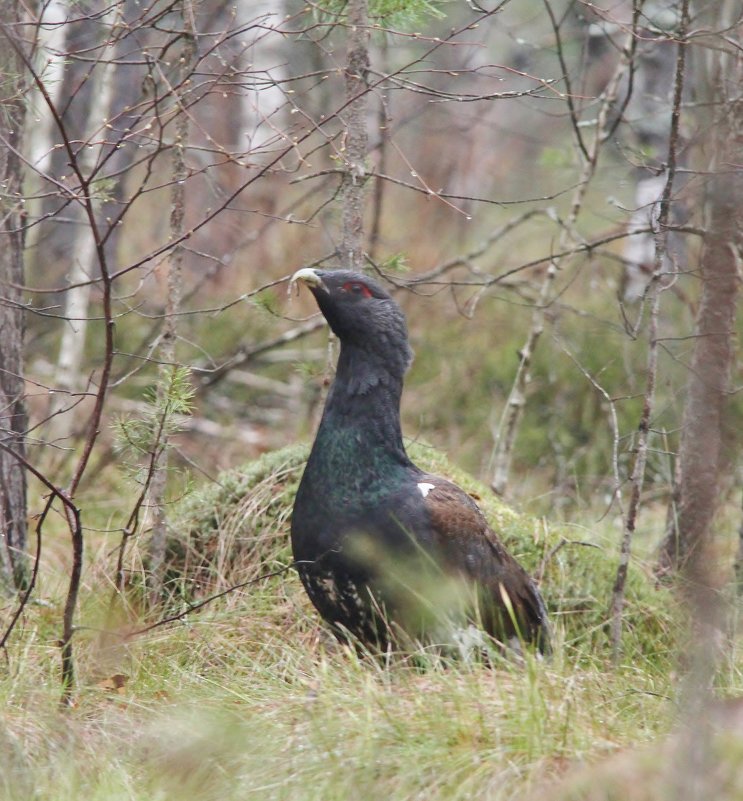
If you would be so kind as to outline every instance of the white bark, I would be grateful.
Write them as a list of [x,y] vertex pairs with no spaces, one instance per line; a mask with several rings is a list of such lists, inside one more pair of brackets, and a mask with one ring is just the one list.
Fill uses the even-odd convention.
[[[38,55],[36,69],[52,105],[56,106],[61,95],[65,71],[65,59],[67,32],[67,3],[63,0],[48,0],[41,9],[37,29]],[[48,172],[50,165],[57,132],[55,121],[48,104],[36,85],[30,101],[30,122],[26,148],[28,160],[37,172],[43,174]]]
[[[679,24],[678,9],[665,4],[647,3],[643,10],[645,24],[634,60],[633,89],[623,115],[626,124],[620,128],[620,138],[629,149],[636,149],[643,154],[635,170],[636,178],[634,209],[631,214],[623,253],[625,264],[623,299],[625,303],[635,303],[643,298],[655,270],[655,237],[660,201],[667,176],[662,164],[668,149],[669,122],[672,112],[672,91],[677,45],[667,37],[659,35],[660,30],[675,30]],[[673,268],[673,260],[683,256],[683,239],[669,234],[668,254],[664,256],[663,273],[669,273]],[[679,204],[675,202],[671,222],[677,222],[680,214]],[[630,87],[626,85],[621,93],[622,98]],[[638,232],[650,228],[645,234]],[[692,72],[691,63],[687,72]]]
[[240,28],[250,28],[251,24],[259,20],[262,26],[248,31],[246,35],[251,37],[240,59],[239,68],[245,71],[246,87],[239,95],[240,117],[237,134],[238,140],[235,144],[238,152],[249,151],[254,153],[275,143],[285,144],[284,108],[288,102],[280,82],[287,76],[286,58],[282,51],[283,38],[272,30],[277,28],[284,17],[284,0],[239,0],[236,7]]
[[[63,442],[73,433],[74,415],[65,411],[75,404],[74,394],[82,389],[81,367],[85,346],[91,286],[90,282],[98,272],[98,249],[82,199],[75,212],[79,219],[76,235],[70,251],[75,255],[68,277],[70,288],[67,292],[64,314],[65,319],[54,384],[56,390],[51,399],[49,412],[52,416],[49,433],[52,442]],[[84,149],[80,164],[81,171],[85,177],[90,175],[105,145],[105,127],[112,107],[114,78],[114,43],[105,47],[101,64],[95,74],[87,126],[89,146]],[[94,184],[89,188],[91,213],[96,217],[104,200],[96,193]]]
[[[65,24],[67,16],[67,0],[50,0],[41,8],[37,26],[37,41],[38,45],[36,70],[50,101],[44,98],[37,84],[33,84],[29,96],[28,113],[30,117],[25,144],[25,154],[32,169],[27,170],[26,183],[26,210],[32,221],[40,216],[42,201],[37,195],[44,189],[44,176],[49,173],[55,144],[59,139],[57,125],[49,105],[56,106],[61,96],[65,71],[65,57],[68,26]],[[39,237],[40,226],[31,226],[27,231],[25,245],[27,251],[33,252]]]
[[[624,249],[625,269],[625,279],[623,298],[626,303],[634,303],[642,299],[653,276],[655,256],[655,241],[653,233],[656,227],[659,210],[659,204],[666,181],[666,173],[638,181],[635,190],[635,207],[631,215],[627,230],[628,236]],[[670,268],[668,256],[664,254],[664,273]]]

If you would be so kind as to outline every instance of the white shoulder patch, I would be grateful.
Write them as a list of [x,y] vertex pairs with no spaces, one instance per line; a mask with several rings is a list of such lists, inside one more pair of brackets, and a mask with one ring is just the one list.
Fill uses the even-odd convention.
[[428,493],[436,487],[432,483],[421,482],[417,485],[423,497],[427,497]]

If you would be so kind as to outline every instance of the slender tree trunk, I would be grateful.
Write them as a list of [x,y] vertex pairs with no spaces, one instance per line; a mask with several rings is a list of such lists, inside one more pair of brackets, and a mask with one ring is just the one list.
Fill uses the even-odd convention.
[[678,571],[690,622],[690,647],[684,655],[686,673],[680,703],[685,718],[681,736],[671,760],[679,768],[674,771],[674,797],[681,801],[719,796],[719,787],[713,779],[720,757],[713,745],[710,708],[713,701],[713,680],[725,646],[722,584],[726,579],[715,544],[714,517],[719,501],[720,472],[731,455],[724,451],[737,438],[725,436],[725,416],[736,349],[735,325],[743,259],[743,181],[740,174],[743,161],[743,68],[740,0],[723,0],[706,8],[696,23],[698,30],[726,32],[708,42],[707,59],[712,68],[712,104],[702,103],[707,115],[711,107],[717,110],[711,122],[713,156],[706,182],[707,225],[700,267],[701,297],[682,422],[676,527],[667,533],[660,550],[659,571]]
[[[91,286],[89,282],[99,273],[97,244],[87,218],[86,208],[79,206],[74,209],[78,220],[77,231],[71,251],[73,259],[68,279],[71,286],[67,292],[64,313],[65,321],[58,358],[55,380],[55,392],[51,398],[49,413],[51,417],[49,436],[52,441],[62,442],[73,434],[74,415],[66,410],[75,405],[74,394],[81,389],[81,366],[85,348]],[[110,44],[104,51],[103,62],[95,73],[95,90],[92,94],[87,129],[91,141],[100,136],[100,143],[84,148],[80,168],[86,177],[94,173],[96,163],[105,148],[105,121],[110,116],[113,97],[115,44]],[[93,182],[85,191],[89,195],[92,212],[98,218],[103,201]]]
[[[741,514],[741,521],[738,528],[738,542],[734,564],[735,577],[736,581],[736,588],[738,596],[743,596],[743,492],[741,492],[741,503],[739,511]],[[739,465],[738,472],[738,488],[743,487],[743,465]]]
[[[378,250],[382,240],[381,236],[386,181],[381,178],[376,177],[373,186],[372,214],[369,238],[369,252],[371,260],[376,260],[378,256]],[[387,172],[387,166],[389,146],[389,98],[380,98],[376,116],[378,143],[377,148],[377,162],[375,171],[384,176]],[[386,44],[382,44],[379,60],[379,68],[383,71],[388,71],[388,49]]]
[[620,548],[619,562],[612,591],[611,606],[611,630],[613,661],[618,664],[621,654],[621,645],[625,589],[634,534],[639,513],[648,450],[651,421],[654,414],[658,351],[658,322],[662,284],[668,252],[668,232],[680,141],[681,110],[686,74],[687,33],[690,21],[690,0],[682,0],[680,11],[681,16],[677,32],[677,50],[672,109],[668,139],[666,178],[663,192],[658,204],[657,226],[655,232],[654,266],[652,279],[646,295],[650,310],[646,380],[643,406],[636,443],[636,453],[630,480],[630,499],[625,519]]
[[735,354],[735,315],[740,282],[739,265],[743,257],[743,185],[736,165],[742,164],[743,102],[726,104],[727,120],[721,121],[720,160],[708,184],[709,223],[700,267],[702,294],[697,323],[697,333],[687,387],[679,458],[680,462],[679,498],[676,522],[662,543],[660,554],[661,571],[682,569],[694,572],[700,560],[693,557],[696,550],[706,548],[718,495],[719,475],[723,457],[724,413],[730,388],[730,376]]
[[[163,424],[153,446],[156,450],[156,459],[149,493],[148,504],[152,517],[152,530],[148,548],[150,601],[156,606],[163,598],[163,567],[165,559],[167,527],[166,516],[166,490],[168,467],[168,444],[167,426]],[[185,248],[183,242],[175,245],[166,263],[167,275],[167,295],[164,321],[158,355],[161,365],[157,405],[164,422],[170,411],[168,407],[172,376],[176,366],[177,316],[180,308],[182,289],[182,265]],[[185,224],[186,182],[188,175],[185,156],[189,132],[189,115],[183,106],[181,94],[177,94],[173,99],[176,106],[175,137],[173,148],[173,177],[170,224],[171,238],[175,240],[182,236]],[[194,12],[191,0],[181,0],[180,9],[185,37],[180,59],[179,92],[188,92],[188,78],[196,52]]]
[[[342,119],[345,129],[339,155],[343,160],[343,174],[340,195],[342,221],[341,242],[338,254],[341,268],[361,271],[365,265],[364,206],[367,175],[368,136],[367,117],[368,103],[369,33],[367,0],[349,0],[346,7],[347,47],[345,74],[345,98],[347,103]],[[320,401],[315,410],[316,416],[320,416],[336,362],[334,334],[328,330],[328,349]]]
[[235,6],[240,26],[247,29],[256,22],[261,21],[251,47],[240,57],[243,62],[239,69],[247,69],[256,76],[254,83],[249,83],[238,97],[240,124],[234,127],[238,137],[234,144],[236,153],[251,152],[251,158],[256,158],[264,148],[267,154],[284,141],[281,133],[284,129],[286,101],[282,81],[287,75],[283,38],[271,35],[271,26],[276,25],[285,17],[285,4],[283,0],[239,0]]
[[[38,62],[35,67],[52,105],[56,106],[61,95],[64,79],[65,54],[67,34],[69,26],[65,24],[67,16],[67,3],[62,0],[50,0],[42,5],[37,27]],[[30,96],[30,113],[34,115],[34,125],[29,127],[26,151],[32,167],[42,173],[47,173],[50,167],[54,144],[56,140],[56,123],[49,107],[37,87]]]
[[[12,25],[23,20],[24,6],[17,0],[0,0],[0,21],[6,23],[0,33],[0,107],[0,437],[5,445],[20,454],[24,455],[24,438],[27,425],[23,371],[23,348],[24,320],[20,287],[24,285],[23,248],[22,164],[18,156],[25,120],[23,64],[7,37],[16,36]],[[4,448],[0,453],[0,592],[22,587],[26,580],[26,473],[19,463]]]
[[625,303],[638,303],[644,298],[653,275],[655,245],[652,231],[657,225],[659,203],[666,181],[665,173],[639,179],[635,187],[634,208],[629,220],[623,255],[625,260],[622,295]]
[[[35,67],[49,99],[47,103],[37,85],[30,93],[29,112],[34,124],[29,126],[25,151],[31,167],[27,176],[27,211],[32,221],[40,217],[43,201],[37,194],[44,186],[44,175],[48,174],[51,166],[54,145],[57,140],[56,122],[49,105],[56,107],[62,92],[65,69],[65,51],[69,25],[65,24],[67,16],[67,3],[63,0],[50,0],[41,4],[37,28],[37,60]],[[35,225],[28,229],[25,245],[32,257],[39,238],[41,226]],[[33,271],[33,259],[29,265]]]
[[[633,170],[636,182],[634,201],[623,249],[624,265],[622,296],[625,303],[637,303],[642,300],[654,273],[655,253],[654,231],[657,225],[660,203],[666,181],[664,166],[668,150],[669,119],[673,111],[669,89],[673,84],[677,58],[676,45],[672,37],[658,31],[665,30],[662,18],[675,10],[660,4],[646,4],[643,8],[643,27],[640,33],[632,77],[622,92],[626,124],[618,129],[619,140],[629,149],[642,149],[644,162]],[[664,259],[664,272],[669,272],[684,259],[685,243],[683,236],[669,231],[667,253]],[[687,66],[687,86],[693,85],[693,62]],[[676,203],[671,211],[671,219],[678,222],[680,205]]]
[[349,0],[347,7],[347,21],[348,29],[346,69],[345,74],[347,107],[344,118],[345,126],[344,145],[341,152],[344,162],[344,172],[341,195],[342,209],[342,239],[340,255],[342,267],[360,271],[364,265],[364,192],[367,175],[366,164],[368,149],[367,109],[368,105],[367,76],[369,66],[369,33],[367,0]]

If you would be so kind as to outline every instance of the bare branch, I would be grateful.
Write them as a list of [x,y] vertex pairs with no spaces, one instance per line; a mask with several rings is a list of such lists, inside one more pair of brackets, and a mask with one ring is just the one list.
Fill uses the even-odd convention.
[[630,496],[620,548],[619,563],[613,588],[610,613],[611,617],[612,647],[614,664],[618,664],[621,654],[621,641],[625,588],[633,537],[636,528],[645,473],[651,420],[654,410],[658,363],[658,322],[662,289],[661,277],[667,246],[667,225],[670,215],[670,202],[673,190],[680,133],[681,108],[685,77],[686,59],[686,40],[689,24],[689,0],[683,0],[681,7],[681,18],[677,35],[678,47],[674,87],[674,96],[669,138],[666,182],[660,204],[656,242],[654,274],[648,287],[647,300],[650,309],[647,334],[648,340],[646,379],[643,407],[638,429],[634,463],[630,479]]

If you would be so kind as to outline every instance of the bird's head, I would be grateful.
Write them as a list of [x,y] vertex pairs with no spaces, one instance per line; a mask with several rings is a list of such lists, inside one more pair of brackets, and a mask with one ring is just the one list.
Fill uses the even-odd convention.
[[404,373],[412,358],[412,352],[409,347],[406,322],[402,311],[386,290],[376,281],[363,274],[345,270],[318,270],[303,267],[292,276],[290,286],[301,281],[310,289],[323,315],[343,346],[347,345],[377,358],[394,372]]

